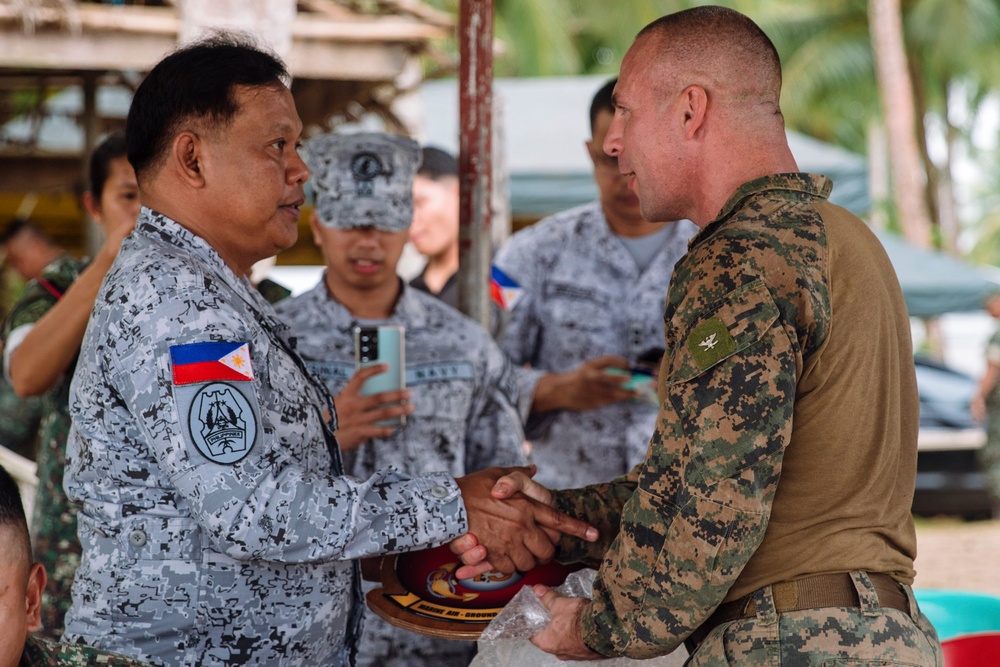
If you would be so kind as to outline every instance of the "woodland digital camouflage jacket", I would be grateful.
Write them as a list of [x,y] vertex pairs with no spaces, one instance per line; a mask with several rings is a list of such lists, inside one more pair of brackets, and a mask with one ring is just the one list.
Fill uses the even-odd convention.
[[746,183],[729,199],[717,219],[701,230],[675,268],[664,316],[666,352],[660,374],[661,408],[645,462],[612,483],[557,493],[557,508],[595,523],[606,539],[594,546],[563,538],[561,559],[582,559],[601,564],[592,602],[583,615],[584,641],[601,654],[646,657],[668,653],[705,620],[720,602],[744,595],[764,585],[819,573],[859,570],[888,573],[904,584],[912,583],[915,536],[909,511],[915,478],[918,405],[906,311],[896,277],[881,245],[859,219],[825,201],[832,185],[825,177],[786,173]]

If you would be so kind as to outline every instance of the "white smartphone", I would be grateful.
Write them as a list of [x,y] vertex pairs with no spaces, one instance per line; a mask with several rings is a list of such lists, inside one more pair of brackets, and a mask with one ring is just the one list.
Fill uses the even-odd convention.
[[[397,325],[380,325],[378,326],[359,326],[354,328],[355,365],[356,369],[377,364],[388,364],[389,370],[369,378],[363,384],[361,392],[365,396],[387,391],[405,389],[405,354],[404,350],[405,332],[404,327]],[[405,414],[398,418],[377,423],[392,426],[405,424]]]

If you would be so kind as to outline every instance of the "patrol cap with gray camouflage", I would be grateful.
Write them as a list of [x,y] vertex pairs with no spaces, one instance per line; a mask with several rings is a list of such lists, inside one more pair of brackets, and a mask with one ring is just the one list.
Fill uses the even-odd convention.
[[404,231],[410,226],[413,214],[412,186],[414,177],[421,160],[421,155],[418,143],[409,138],[381,133],[358,133],[354,134],[324,134],[309,140],[307,144],[307,161],[313,176],[312,181],[315,192],[315,212],[320,223],[327,227],[346,229],[370,226],[388,232]]

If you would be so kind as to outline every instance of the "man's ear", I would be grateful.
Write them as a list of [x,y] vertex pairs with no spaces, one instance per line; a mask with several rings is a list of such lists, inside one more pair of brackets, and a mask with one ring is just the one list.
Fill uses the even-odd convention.
[[174,138],[170,158],[172,167],[179,178],[193,187],[200,188],[205,186],[205,180],[202,163],[205,145],[202,139],[196,134],[190,131],[183,131]]
[[103,218],[100,206],[93,194],[88,190],[82,195],[82,202],[85,209],[91,219],[98,223],[103,223]]
[[699,85],[691,84],[682,93],[681,110],[683,114],[684,137],[690,139],[694,138],[703,126],[707,109],[707,93],[703,87]]
[[322,236],[320,233],[320,223],[314,209],[310,214],[310,227],[312,234],[313,240],[316,246],[322,249]]
[[44,566],[40,563],[33,563],[30,569],[26,594],[27,630],[32,633],[42,629],[41,613],[42,597],[47,581],[47,575]]

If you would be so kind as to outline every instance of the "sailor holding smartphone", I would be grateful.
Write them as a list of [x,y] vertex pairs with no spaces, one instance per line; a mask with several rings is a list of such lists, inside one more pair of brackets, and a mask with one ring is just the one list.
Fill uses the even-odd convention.
[[[316,197],[311,223],[314,242],[321,248],[327,269],[321,282],[309,292],[278,304],[277,311],[296,338],[297,350],[335,397],[339,421],[336,435],[345,453],[345,473],[363,478],[389,465],[412,475],[441,470],[455,476],[493,466],[524,465],[523,433],[517,407],[517,386],[510,362],[484,328],[436,298],[406,285],[395,273],[412,218],[412,184],[420,158],[419,144],[407,138],[376,133],[319,136],[306,144]],[[472,644],[434,639],[395,628],[369,613],[359,653],[358,665],[467,665]]]
[[595,93],[590,108],[591,139],[585,142],[599,196],[598,200],[551,216],[514,234],[496,253],[493,270],[494,298],[505,311],[498,344],[521,369],[521,400],[539,483],[554,489],[581,487],[624,474],[644,461],[659,407],[648,367],[658,368],[662,354],[664,295],[676,261],[684,255],[697,227],[689,221],[647,222],[640,213],[638,199],[628,186],[629,179],[619,173],[616,159],[605,154],[601,147],[614,116],[613,79]]

